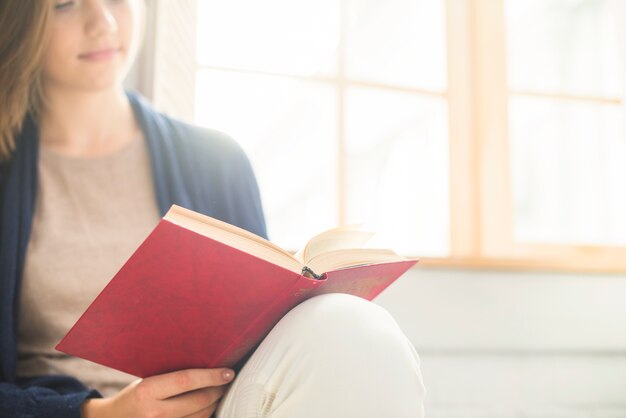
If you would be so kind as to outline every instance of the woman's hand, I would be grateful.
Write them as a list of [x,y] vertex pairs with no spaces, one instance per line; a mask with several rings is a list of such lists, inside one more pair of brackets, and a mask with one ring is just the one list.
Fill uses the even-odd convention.
[[232,381],[235,372],[228,369],[189,369],[150,377],[138,380],[130,384],[113,397],[101,399],[94,398],[86,400],[82,407],[82,418],[116,418],[120,417],[131,418],[210,418],[217,406],[219,401],[226,389],[225,385]]

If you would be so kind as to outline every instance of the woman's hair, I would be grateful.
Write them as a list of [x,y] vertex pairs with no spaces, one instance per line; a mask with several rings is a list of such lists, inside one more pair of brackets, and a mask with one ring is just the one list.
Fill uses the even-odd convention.
[[50,0],[0,0],[0,145],[0,161],[8,159],[15,146],[15,136],[22,128],[23,121],[29,112],[33,117],[37,117],[44,100],[41,79],[41,67],[53,5]]

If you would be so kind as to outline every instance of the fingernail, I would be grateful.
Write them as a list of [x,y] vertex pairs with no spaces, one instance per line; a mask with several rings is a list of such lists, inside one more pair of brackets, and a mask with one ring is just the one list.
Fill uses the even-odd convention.
[[224,380],[228,381],[232,379],[234,376],[234,372],[230,370],[226,370],[222,372]]

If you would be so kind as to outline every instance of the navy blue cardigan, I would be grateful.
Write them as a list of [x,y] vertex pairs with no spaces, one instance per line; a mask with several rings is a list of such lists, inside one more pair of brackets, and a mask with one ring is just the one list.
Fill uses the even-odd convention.
[[[148,145],[158,206],[163,216],[172,204],[177,204],[236,225],[267,238],[266,227],[258,188],[250,163],[240,146],[229,137],[217,131],[198,127],[176,120],[156,111],[138,93],[126,92]],[[86,398],[100,396],[99,392],[86,388],[80,381],[68,376],[44,376],[27,379],[16,378],[18,313],[22,271],[35,205],[39,142],[37,125],[27,116],[22,132],[18,135],[16,148],[10,159],[0,164],[0,417],[80,418],[80,407]]]

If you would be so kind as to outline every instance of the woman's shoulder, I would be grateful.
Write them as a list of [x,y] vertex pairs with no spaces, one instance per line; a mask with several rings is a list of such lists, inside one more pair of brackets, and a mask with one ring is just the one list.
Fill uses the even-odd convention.
[[226,133],[212,128],[200,126],[165,113],[156,109],[144,98],[135,93],[130,93],[130,97],[139,113],[145,134],[159,136],[162,141],[152,141],[173,147],[180,153],[186,154],[189,158],[198,159],[212,159],[221,161],[247,158],[242,146],[232,137]]
[[222,154],[227,153],[232,153],[236,154],[243,153],[243,148],[235,139],[226,133],[212,128],[201,126],[169,116],[164,115],[169,121],[173,127],[180,135],[176,135],[177,140],[184,142],[186,146],[196,149],[204,151],[208,150]]
[[198,172],[209,172],[213,175],[220,173],[230,178],[233,172],[240,176],[251,170],[251,162],[243,148],[233,137],[219,130],[196,125],[170,116],[164,115],[175,132],[169,140],[176,142],[175,147],[179,149],[178,153],[184,155],[184,160],[188,161],[190,167]]

